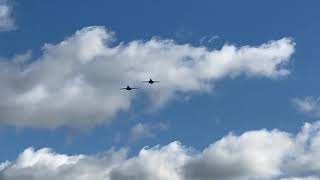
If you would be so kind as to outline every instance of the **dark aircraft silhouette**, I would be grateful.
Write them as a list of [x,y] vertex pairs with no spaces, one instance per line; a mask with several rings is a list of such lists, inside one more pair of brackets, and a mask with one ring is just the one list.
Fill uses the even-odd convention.
[[143,82],[151,84],[155,83],[159,83],[161,81],[153,81],[150,77],[150,80],[148,81],[141,81]]
[[121,88],[121,90],[126,90],[131,91],[129,90],[139,89],[137,88],[132,88],[129,86],[128,86],[124,88]]

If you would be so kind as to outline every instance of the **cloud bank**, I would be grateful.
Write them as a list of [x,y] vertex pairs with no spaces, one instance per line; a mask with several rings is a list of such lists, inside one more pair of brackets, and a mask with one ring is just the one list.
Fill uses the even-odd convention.
[[195,47],[189,44],[178,44],[172,40],[166,40],[154,38],[146,41],[134,41],[114,45],[114,33],[107,30],[103,27],[96,26],[84,28],[57,44],[44,44],[41,57],[34,59],[27,55],[20,55],[18,60],[0,60],[0,122],[21,127],[55,128],[63,126],[74,127],[86,127],[108,122],[119,112],[129,110],[135,94],[118,90],[128,84],[135,85],[142,80],[146,80],[150,78],[161,80],[160,84],[139,90],[150,97],[152,106],[161,106],[174,97],[178,93],[184,93],[210,91],[218,80],[240,76],[269,78],[273,79],[288,75],[290,71],[285,66],[294,52],[295,43],[289,38],[268,42],[259,46],[249,46],[237,47],[228,43],[218,50],[210,50],[204,47]]
[[127,151],[123,149],[116,151],[111,150],[97,155],[68,155],[55,153],[53,150],[46,148],[36,150],[29,148],[25,150],[13,161],[7,161],[0,164],[0,180],[20,180],[24,179],[35,180],[67,180],[71,179],[88,180],[94,179],[99,180],[210,180],[214,179],[227,180],[274,179],[291,180],[312,180],[320,178],[320,122],[311,123],[307,123],[303,126],[300,132],[293,134],[278,130],[273,130],[269,131],[264,129],[260,130],[246,132],[241,135],[229,134],[210,145],[202,151],[197,151],[192,148],[187,147],[176,141],[164,146],[158,146],[151,148],[143,148],[138,155],[131,157],[127,157]]
[[8,0],[0,0],[0,31],[6,31],[13,30],[15,28],[15,24],[12,13],[12,7],[9,5]]

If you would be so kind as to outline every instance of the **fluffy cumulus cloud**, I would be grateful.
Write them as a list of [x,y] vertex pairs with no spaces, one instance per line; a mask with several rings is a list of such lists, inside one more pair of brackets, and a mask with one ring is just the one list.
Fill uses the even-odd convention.
[[292,101],[296,108],[300,111],[306,114],[317,117],[320,117],[320,97],[316,98],[311,96],[303,98],[296,98],[292,99]]
[[[29,55],[21,55],[19,60],[0,60],[0,122],[20,126],[48,128],[54,128],[62,126],[80,127],[108,122],[120,111],[126,111],[130,106],[134,96],[134,92],[125,92],[118,89],[128,84],[142,87],[139,91],[150,97],[153,106],[160,106],[174,97],[178,93],[185,93],[211,90],[215,82],[224,78],[238,76],[276,78],[287,75],[291,72],[285,67],[294,51],[295,43],[289,38],[285,38],[268,42],[259,46],[248,46],[238,47],[226,44],[220,50],[210,50],[204,47],[195,47],[189,44],[178,44],[172,40],[165,40],[153,38],[147,41],[133,41],[125,43],[114,44],[114,33],[107,30],[103,27],[88,27],[78,31],[58,44],[45,44],[41,56],[35,59],[28,59]],[[141,80],[146,80],[151,77],[162,82],[152,86],[141,85]]]
[[15,25],[14,20],[12,16],[12,8],[9,3],[8,0],[0,0],[0,31],[6,31],[11,30],[15,28]]
[[275,130],[270,131],[266,130],[259,130],[246,132],[241,135],[230,134],[217,141],[210,145],[202,151],[198,151],[192,148],[187,147],[178,142],[173,142],[164,146],[158,146],[151,148],[143,148],[138,155],[128,158],[126,149],[122,149],[118,151],[111,150],[97,155],[73,155],[58,154],[47,148],[36,150],[29,148],[23,151],[15,161],[7,161],[0,164],[0,180],[20,180],[24,179],[35,180],[74,179],[87,180],[91,179],[102,180],[213,180],[211,179],[228,180],[272,179],[293,180],[315,180],[320,179],[320,122],[316,122],[311,124],[307,123],[303,126],[302,130],[296,134]]
[[185,167],[185,174],[188,179],[209,180],[213,178],[222,179],[249,179],[254,177],[265,178],[281,174],[280,167],[285,152],[289,151],[293,144],[288,134],[274,130],[270,132],[264,130],[259,131],[254,131],[245,133],[239,137],[231,134],[225,137],[219,141],[211,145],[200,154],[187,163]]
[[300,177],[286,178],[280,179],[283,180],[319,180],[320,178],[320,177],[310,176],[308,177]]

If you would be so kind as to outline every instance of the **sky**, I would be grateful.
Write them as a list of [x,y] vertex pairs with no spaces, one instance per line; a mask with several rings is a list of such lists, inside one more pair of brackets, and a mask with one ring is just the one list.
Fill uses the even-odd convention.
[[[320,179],[320,120],[320,86],[318,82],[320,62],[319,48],[320,14],[318,1],[278,0],[263,1],[247,0],[242,1],[194,0],[144,0],[134,1],[114,0],[68,1],[0,0],[0,180],[106,179],[111,180],[208,180],[216,179],[231,180],[316,180]],[[119,90],[127,85],[140,88],[132,91]],[[161,83],[148,84],[141,82],[151,78]]]

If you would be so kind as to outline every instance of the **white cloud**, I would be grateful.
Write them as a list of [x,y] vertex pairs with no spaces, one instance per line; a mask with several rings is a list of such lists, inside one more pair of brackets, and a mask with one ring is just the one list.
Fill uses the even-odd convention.
[[130,135],[130,140],[132,141],[136,141],[143,138],[150,138],[155,137],[155,132],[158,131],[166,130],[168,127],[168,125],[163,123],[137,123],[131,128]]
[[184,163],[188,160],[187,150],[178,142],[173,142],[167,146],[161,147],[157,147],[149,149],[142,149],[138,156],[129,159],[121,164],[110,171],[109,178],[111,180],[147,180],[151,179],[156,180],[180,180],[181,176],[179,172]]
[[151,148],[143,148],[138,155],[132,157],[128,157],[125,148],[118,151],[111,150],[97,155],[72,155],[58,154],[47,148],[44,148],[36,151],[30,147],[21,153],[15,161],[0,163],[0,180],[20,180],[24,179],[35,180],[74,179],[87,180],[92,179],[103,180],[210,180],[208,179],[233,180],[268,179],[297,180],[312,180],[320,178],[320,155],[319,151],[320,141],[320,122],[316,122],[312,124],[306,123],[298,134],[294,135],[283,131],[275,130],[270,131],[264,130],[248,131],[239,136],[230,134],[210,145],[201,152],[196,151],[192,148],[187,147],[178,142],[173,142],[164,146],[158,146]]
[[6,162],[4,168],[1,172],[0,177],[1,180],[20,180],[24,179],[33,180],[57,180],[55,179],[64,180],[68,180],[72,179],[85,180],[93,179],[97,180],[104,179],[108,174],[108,170],[124,160],[126,156],[126,150],[122,150],[115,152],[111,151],[107,152],[102,155],[92,156],[80,155],[70,156],[63,154],[57,154],[53,152],[49,149],[45,148],[35,151],[31,148],[28,148],[17,158],[15,162],[11,163]]
[[77,127],[86,127],[108,122],[120,111],[125,111],[129,109],[135,92],[129,92],[120,91],[119,88],[128,85],[143,86],[138,82],[151,78],[162,80],[159,84],[151,86],[144,85],[138,92],[146,93],[151,99],[153,106],[161,106],[177,93],[183,93],[205,91],[209,91],[217,81],[225,78],[239,76],[277,78],[287,75],[291,72],[283,65],[289,62],[291,56],[294,52],[294,42],[289,38],[285,38],[275,41],[271,41],[256,47],[247,46],[239,47],[226,44],[219,50],[209,50],[203,47],[197,47],[187,44],[180,45],[171,40],[152,39],[147,41],[134,41],[114,45],[114,34],[103,27],[94,27],[83,28],[70,37],[57,44],[44,44],[42,55],[38,58],[27,61],[27,54],[20,61],[14,60],[0,61],[0,122],[23,127],[57,128],[62,126]]
[[11,30],[15,28],[15,24],[14,20],[12,16],[12,7],[9,5],[8,0],[0,0],[0,31],[6,31]]
[[280,179],[283,180],[320,180],[320,177],[310,176],[306,177],[300,177],[286,178]]
[[297,134],[295,141],[295,146],[288,155],[288,159],[285,165],[286,168],[282,168],[288,173],[297,175],[298,178],[302,173],[302,175],[307,174],[314,174],[320,176],[320,153],[319,149],[320,147],[320,121],[312,124],[306,123],[303,128],[301,132]]
[[294,98],[292,101],[294,105],[295,105],[298,110],[304,113],[308,114],[312,116],[320,117],[320,98],[311,97],[310,95],[310,97],[306,97],[302,99],[303,98]]
[[286,133],[275,130],[270,132],[265,130],[261,130],[259,131],[254,131],[245,133],[239,137],[231,134],[225,137],[219,141],[211,145],[200,154],[191,160],[186,166],[186,174],[188,179],[209,180],[213,178],[222,179],[249,179],[254,177],[261,178],[266,178],[279,175],[281,174],[280,167],[282,162],[282,158],[288,150],[289,151],[293,144],[288,134]]

